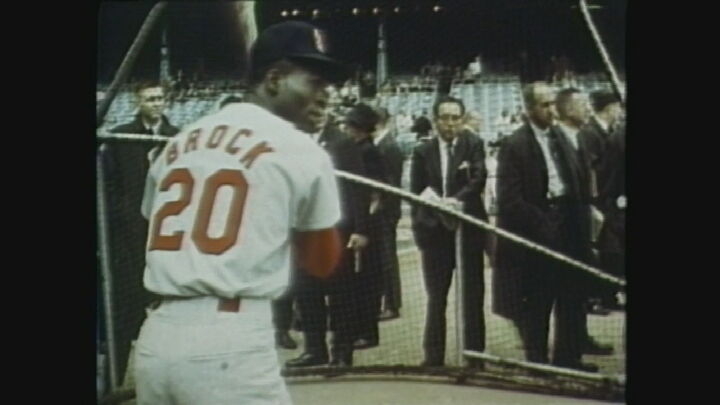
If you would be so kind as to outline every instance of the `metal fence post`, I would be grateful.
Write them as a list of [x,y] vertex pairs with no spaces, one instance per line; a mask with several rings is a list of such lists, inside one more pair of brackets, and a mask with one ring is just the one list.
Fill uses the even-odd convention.
[[110,377],[111,392],[116,391],[119,385],[117,373],[117,364],[118,360],[117,356],[115,340],[115,327],[113,319],[113,306],[112,301],[113,291],[111,274],[110,269],[110,258],[109,239],[107,219],[107,209],[105,196],[105,192],[103,162],[103,157],[107,150],[104,144],[99,147],[96,160],[97,176],[96,180],[97,190],[97,202],[98,216],[97,220],[101,265],[101,270],[104,303],[105,321]]
[[456,275],[455,273],[456,293],[456,337],[458,352],[457,359],[459,367],[465,366],[465,358],[464,354],[465,348],[465,339],[464,332],[465,328],[464,321],[464,302],[465,286],[463,280],[464,271],[463,248],[463,223],[458,221],[458,226],[455,232]]

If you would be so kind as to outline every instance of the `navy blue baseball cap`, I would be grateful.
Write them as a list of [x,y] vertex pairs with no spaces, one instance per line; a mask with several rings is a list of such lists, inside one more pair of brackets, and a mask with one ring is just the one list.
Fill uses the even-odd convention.
[[331,82],[341,82],[349,78],[349,68],[328,55],[329,49],[327,40],[324,32],[311,24],[299,21],[287,21],[270,26],[261,33],[252,46],[250,54],[250,71],[253,76],[262,69],[279,60],[286,59],[312,71]]

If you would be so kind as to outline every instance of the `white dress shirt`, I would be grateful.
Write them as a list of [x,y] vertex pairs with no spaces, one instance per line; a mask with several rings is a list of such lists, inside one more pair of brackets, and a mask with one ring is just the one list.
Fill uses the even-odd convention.
[[387,128],[382,131],[382,132],[378,134],[378,136],[373,139],[373,142],[375,146],[379,145],[379,144],[389,132],[391,128]]
[[602,119],[598,116],[594,116],[599,125],[605,133],[609,133],[609,124]]
[[563,196],[565,193],[565,188],[559,175],[559,172],[552,157],[549,145],[549,137],[548,139],[549,128],[543,131],[533,124],[531,122],[531,127],[536,139],[540,145],[546,164],[548,171],[548,198],[553,198]]
[[152,134],[157,135],[161,134],[160,133],[160,127],[163,119],[159,119],[155,125],[152,125],[148,124],[145,120],[142,121],[143,125],[146,130],[150,130]]

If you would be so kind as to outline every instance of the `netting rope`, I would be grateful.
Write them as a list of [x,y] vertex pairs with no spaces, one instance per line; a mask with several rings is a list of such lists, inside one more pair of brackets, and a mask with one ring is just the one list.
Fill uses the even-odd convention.
[[167,5],[167,1],[160,1],[151,9],[131,46],[117,71],[113,80],[107,90],[106,95],[98,107],[96,125],[99,128],[103,123],[104,118],[108,111],[111,104],[120,88],[130,73],[134,63],[152,31],[161,15]]
[[614,89],[617,95],[623,104],[625,103],[625,95],[620,84],[620,81],[616,71],[602,40],[593,22],[587,5],[586,0],[579,0],[579,5],[586,24],[597,47],[604,64],[608,72]]
[[[422,198],[410,192],[373,180],[341,170],[335,170],[336,175],[341,178],[365,185],[432,208],[465,222],[481,228],[513,241],[530,249],[537,251],[569,265],[582,270],[596,277],[621,287],[626,287],[626,280],[613,276],[597,268],[574,259],[534,242],[475,217],[449,207],[443,204]],[[168,138],[163,136],[151,135],[97,133],[100,140],[144,141],[167,142]]]

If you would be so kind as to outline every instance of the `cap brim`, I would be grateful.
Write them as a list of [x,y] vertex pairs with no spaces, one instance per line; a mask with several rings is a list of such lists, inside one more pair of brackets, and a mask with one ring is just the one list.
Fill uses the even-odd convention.
[[304,55],[291,55],[286,58],[301,65],[313,71],[329,81],[333,83],[345,82],[350,76],[350,70],[349,66],[327,56],[318,54]]

